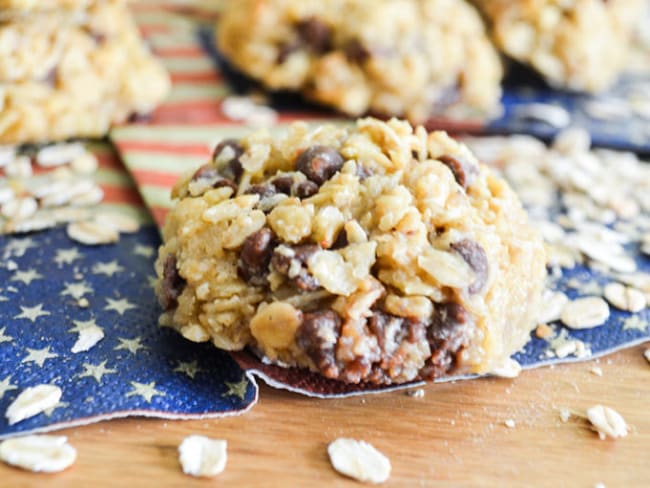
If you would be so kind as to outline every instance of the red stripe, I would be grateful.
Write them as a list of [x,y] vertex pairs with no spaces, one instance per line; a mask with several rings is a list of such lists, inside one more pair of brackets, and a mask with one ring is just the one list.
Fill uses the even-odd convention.
[[144,38],[146,38],[155,34],[165,34],[170,32],[171,25],[167,24],[139,24],[138,27],[141,34]]
[[161,57],[172,57],[195,58],[207,57],[207,55],[200,46],[196,45],[189,45],[185,46],[179,46],[159,48],[155,49],[156,54]]
[[188,155],[206,157],[210,156],[210,147],[205,144],[198,144],[174,142],[156,141],[132,140],[120,140],[117,144],[122,152],[129,152],[133,151],[140,152],[149,152],[169,154],[170,153],[184,155]]
[[172,83],[176,84],[183,83],[197,83],[195,84],[219,83],[222,79],[219,73],[215,71],[207,71],[205,72],[187,72],[183,73],[179,72],[171,72],[170,74]]
[[163,226],[167,215],[169,212],[168,208],[152,206],[150,210],[156,223],[157,223],[159,227]]
[[143,208],[145,205],[139,193],[132,187],[122,187],[110,185],[100,185],[104,193],[104,197],[103,201],[107,203],[121,203],[135,205]]
[[178,179],[178,175],[169,173],[150,170],[140,170],[134,169],[132,173],[137,182],[141,186],[146,185],[155,186],[163,188],[170,188],[175,184]]

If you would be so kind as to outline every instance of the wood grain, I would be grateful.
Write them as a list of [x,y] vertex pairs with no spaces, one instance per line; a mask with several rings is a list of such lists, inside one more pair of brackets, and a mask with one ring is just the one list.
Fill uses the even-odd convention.
[[[650,367],[642,355],[646,344],[593,362],[527,371],[514,380],[494,378],[426,386],[424,398],[408,397],[404,392],[336,400],[314,400],[262,386],[259,403],[245,416],[203,421],[173,421],[134,419],[108,422],[62,431],[79,451],[77,463],[66,472],[53,475],[30,474],[0,465],[0,487],[141,486],[196,486],[200,485],[286,487],[340,487],[360,485],[336,474],[330,466],[325,452],[328,442],[340,436],[359,438],[370,442],[392,459],[393,473],[386,486],[481,486],[592,487],[600,481],[608,487],[647,487],[650,483]],[[229,460],[225,472],[212,481],[195,480],[182,475],[177,460],[177,445],[192,432],[229,440]],[[565,406],[579,412],[599,402],[617,409],[634,429],[628,437],[615,441],[600,441],[584,420],[573,416],[566,424],[560,421],[557,408]],[[603,370],[602,378],[589,371],[596,365]],[[512,418],[517,426],[508,429],[503,423]]]

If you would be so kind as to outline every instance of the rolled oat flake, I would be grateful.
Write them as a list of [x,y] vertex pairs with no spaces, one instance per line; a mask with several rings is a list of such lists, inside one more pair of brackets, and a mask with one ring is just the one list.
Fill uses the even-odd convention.
[[75,462],[77,454],[75,448],[67,443],[67,438],[63,436],[35,435],[9,439],[0,443],[0,459],[6,463],[27,470],[35,472],[45,472],[49,473],[62,471],[70,466]]
[[330,461],[335,470],[340,473],[362,482],[366,482],[378,484],[387,481],[390,475],[391,467],[389,459],[367,442],[346,438],[339,438],[328,445],[328,452]]

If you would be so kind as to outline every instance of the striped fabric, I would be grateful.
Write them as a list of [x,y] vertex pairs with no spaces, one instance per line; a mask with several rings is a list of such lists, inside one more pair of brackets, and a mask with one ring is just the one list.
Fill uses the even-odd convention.
[[[222,75],[217,62],[210,54],[205,39],[210,37],[218,15],[219,2],[194,0],[157,2],[152,0],[140,0],[132,7],[143,36],[154,53],[164,64],[170,73],[173,84],[171,95],[145,123],[130,124],[112,129],[110,136],[136,183],[157,224],[161,227],[171,203],[169,191],[180,174],[205,162],[216,142],[228,137],[239,137],[252,129],[227,118],[220,112],[221,101],[232,92]],[[283,111],[279,118],[278,131],[294,120],[323,120],[323,114]]]

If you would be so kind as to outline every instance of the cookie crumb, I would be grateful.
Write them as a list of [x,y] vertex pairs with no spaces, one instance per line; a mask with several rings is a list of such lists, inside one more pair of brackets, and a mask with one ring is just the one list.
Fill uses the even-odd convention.
[[508,419],[504,421],[504,425],[509,428],[511,429],[515,428],[516,424],[514,420],[512,419]]
[[221,473],[225,468],[227,461],[227,441],[214,439],[199,435],[190,435],[183,440],[179,447],[179,460],[184,473],[196,477],[213,477]]
[[591,373],[597,376],[601,377],[603,376],[603,372],[601,368],[597,366],[595,366],[590,369],[590,371]]
[[598,433],[601,441],[609,437],[613,439],[621,438],[626,436],[628,432],[628,427],[625,421],[621,415],[611,408],[600,405],[595,405],[586,411],[587,418]]
[[406,395],[411,397],[414,398],[423,398],[425,395],[425,390],[421,388],[417,388],[419,389],[411,390],[406,391]]
[[559,410],[559,415],[562,422],[565,423],[569,420],[571,416],[571,411],[567,408],[562,406]]
[[554,334],[553,328],[546,324],[539,324],[536,329],[535,332],[536,337],[537,337],[541,339],[547,339],[553,336]]
[[387,481],[390,475],[391,465],[388,458],[370,444],[364,441],[346,438],[339,438],[328,445],[328,452],[330,461],[335,470],[342,474],[362,482],[381,483]]

